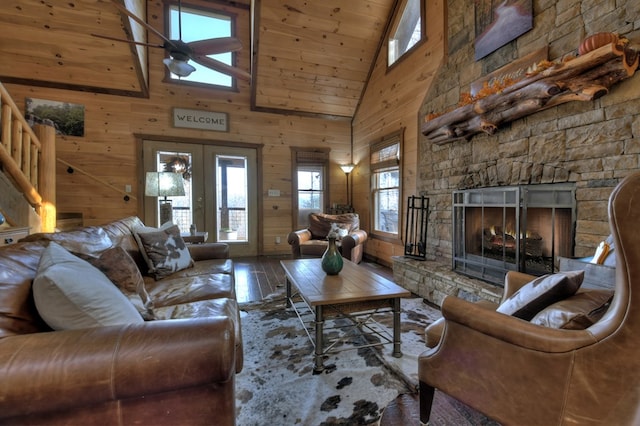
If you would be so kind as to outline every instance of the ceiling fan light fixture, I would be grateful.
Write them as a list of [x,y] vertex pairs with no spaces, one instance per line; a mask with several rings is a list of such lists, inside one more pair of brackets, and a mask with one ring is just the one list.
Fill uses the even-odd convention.
[[166,58],[162,61],[172,73],[180,77],[186,77],[196,70],[196,68],[186,62],[188,61],[172,58]]

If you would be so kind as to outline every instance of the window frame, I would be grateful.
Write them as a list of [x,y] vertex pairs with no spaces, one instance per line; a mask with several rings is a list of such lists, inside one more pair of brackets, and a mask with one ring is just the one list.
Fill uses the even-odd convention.
[[[403,160],[404,128],[401,129],[370,143],[369,148],[369,155],[371,179],[370,184],[370,220],[371,228],[369,234],[374,238],[393,243],[397,243],[402,241],[403,187]],[[388,171],[391,169],[397,169],[398,173],[397,228],[397,233],[388,232],[376,229],[377,225],[376,216],[379,210],[376,204],[377,196],[380,189],[377,185],[379,173]],[[374,159],[375,153],[397,144],[398,146],[396,160],[390,159],[375,163]],[[386,190],[397,187],[385,187]]]
[[420,0],[420,27],[421,31],[420,38],[413,46],[398,56],[396,60],[391,64],[389,60],[389,55],[391,36],[397,31],[405,10],[410,0],[399,0],[393,14],[384,40],[385,40],[387,68],[387,72],[391,70],[405,59],[422,44],[427,40],[426,33],[426,0]]
[[322,182],[323,204],[320,211],[324,213],[328,210],[330,203],[329,183],[330,179],[329,166],[330,168],[330,148],[291,147],[292,171],[292,176],[291,180],[292,184],[292,229],[302,229],[307,226],[299,221],[299,204],[298,171],[300,167],[316,166],[321,168],[322,172]]
[[[191,81],[178,78],[173,78],[168,68],[163,63],[164,71],[164,77],[163,82],[188,86],[213,89],[223,91],[238,92],[238,83],[236,77],[230,76],[232,85],[228,86],[197,81]],[[208,7],[187,3],[181,3],[182,14],[186,11],[198,11],[207,14],[215,14],[224,16],[229,18],[230,24],[230,37],[237,37],[236,30],[236,26],[237,14],[224,10],[218,9],[214,7]],[[179,3],[175,1],[166,1],[164,4],[164,22],[165,34],[168,38],[171,33],[171,12],[173,8],[178,8]],[[237,66],[237,52],[231,52],[231,66]],[[170,56],[165,50],[165,59]]]

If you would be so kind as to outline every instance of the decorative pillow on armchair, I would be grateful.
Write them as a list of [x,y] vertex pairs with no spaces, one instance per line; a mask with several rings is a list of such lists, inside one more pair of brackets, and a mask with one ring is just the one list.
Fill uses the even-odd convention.
[[543,309],[552,304],[568,297],[576,293],[582,283],[584,276],[584,271],[568,271],[555,274],[546,275],[536,278],[522,287],[501,304],[495,311],[505,314],[510,315],[529,321],[539,312]]
[[36,307],[43,320],[52,328],[56,330],[74,329],[125,324],[142,323],[143,319],[131,303],[109,280],[101,271],[84,260],[74,255],[55,242],[50,242],[42,254],[33,284],[33,295]]
[[606,312],[614,295],[613,290],[603,290],[597,289],[578,292],[574,295],[553,304],[540,311],[530,322],[534,324],[540,325],[552,328],[578,330],[586,329],[597,322]]
[[187,247],[181,236],[178,226],[171,223],[163,224],[160,229],[145,227],[136,229],[134,234],[147,263],[149,268],[149,273],[157,280],[165,277],[173,273],[190,267],[194,264]]
[[359,229],[359,216],[355,213],[348,213],[335,215],[331,215],[319,213],[311,213],[309,216],[309,226],[308,228],[314,239],[325,239],[334,224],[343,229],[347,229],[347,233],[354,231]]

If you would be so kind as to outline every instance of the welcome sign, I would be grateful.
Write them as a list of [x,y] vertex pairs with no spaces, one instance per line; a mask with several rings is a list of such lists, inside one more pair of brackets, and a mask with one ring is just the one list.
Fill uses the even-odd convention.
[[173,108],[173,119],[174,127],[189,128],[215,131],[228,132],[228,114],[226,113],[195,110],[179,108]]

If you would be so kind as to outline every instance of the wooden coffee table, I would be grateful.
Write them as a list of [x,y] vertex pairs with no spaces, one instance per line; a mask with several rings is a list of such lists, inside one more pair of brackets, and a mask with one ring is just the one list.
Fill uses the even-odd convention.
[[323,357],[330,351],[325,349],[325,337],[323,331],[324,321],[328,318],[342,317],[349,318],[360,326],[364,323],[360,318],[371,318],[374,313],[393,312],[393,357],[401,357],[400,298],[411,296],[410,292],[390,281],[345,259],[341,273],[331,276],[326,274],[321,267],[321,259],[298,259],[280,261],[286,276],[287,307],[295,307],[294,297],[298,295],[314,315],[314,332],[310,333],[304,321],[303,325],[315,347],[314,362],[314,373],[324,370]]

